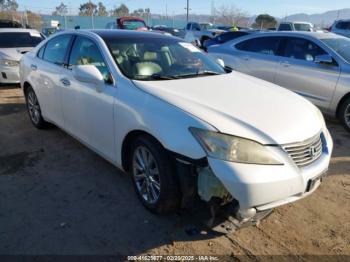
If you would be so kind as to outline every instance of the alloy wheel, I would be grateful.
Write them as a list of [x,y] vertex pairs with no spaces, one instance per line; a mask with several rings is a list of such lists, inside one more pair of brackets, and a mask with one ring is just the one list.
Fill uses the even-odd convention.
[[31,89],[28,94],[27,99],[28,108],[31,119],[32,120],[34,124],[38,124],[40,121],[40,108],[37,97],[36,96],[35,94]]
[[160,176],[157,162],[152,154],[145,146],[140,146],[135,149],[133,156],[132,163],[132,169],[137,191],[143,199],[145,201],[150,204],[153,204],[157,202],[159,198],[161,189]]

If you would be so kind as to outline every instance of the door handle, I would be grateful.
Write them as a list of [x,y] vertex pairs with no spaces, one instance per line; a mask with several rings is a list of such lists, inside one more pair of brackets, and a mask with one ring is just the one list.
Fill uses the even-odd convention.
[[37,69],[37,65],[33,64],[30,65],[32,66],[30,66],[33,71],[36,71]]
[[70,86],[70,81],[68,79],[64,78],[60,79],[60,82],[65,86]]
[[289,62],[285,61],[284,61],[280,63],[282,66],[287,67],[291,66],[291,64]]

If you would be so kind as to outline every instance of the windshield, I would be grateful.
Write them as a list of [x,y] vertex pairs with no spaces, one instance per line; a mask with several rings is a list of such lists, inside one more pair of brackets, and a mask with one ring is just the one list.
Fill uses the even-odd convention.
[[216,29],[215,28],[212,24],[200,24],[201,30],[204,31],[212,29]]
[[38,33],[34,33],[30,34],[29,32],[8,32],[6,33],[0,33],[0,48],[11,48],[30,47],[34,47],[40,43],[43,39],[43,37]]
[[330,38],[328,39],[319,39],[323,42],[337,53],[344,59],[349,63],[350,63],[350,39],[346,38]]
[[124,75],[131,79],[140,80],[166,80],[190,77],[197,77],[206,75],[225,74],[225,69],[207,55],[202,52],[191,44],[174,38],[141,38],[143,37],[121,38],[110,38],[105,40],[116,62]]
[[129,30],[136,30],[140,28],[145,28],[146,26],[144,22],[137,20],[127,20],[123,21],[123,28]]
[[310,24],[296,23],[294,25],[295,30],[298,31],[312,31],[312,26]]

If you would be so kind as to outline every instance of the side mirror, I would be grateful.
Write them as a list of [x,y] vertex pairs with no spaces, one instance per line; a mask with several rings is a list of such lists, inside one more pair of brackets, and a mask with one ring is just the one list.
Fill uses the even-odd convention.
[[223,60],[219,58],[217,60],[218,65],[219,64],[224,68],[225,68],[225,64]]
[[94,84],[97,92],[102,92],[105,82],[103,77],[100,71],[93,65],[77,65],[79,66],[74,66],[72,70],[73,76],[75,79],[81,82],[90,83]]
[[330,55],[326,54],[324,55],[320,55],[316,56],[314,61],[315,63],[324,64],[331,64],[333,63],[333,59]]

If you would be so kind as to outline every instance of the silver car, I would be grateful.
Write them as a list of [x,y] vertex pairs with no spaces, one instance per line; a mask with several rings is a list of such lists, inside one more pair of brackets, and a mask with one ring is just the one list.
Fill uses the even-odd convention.
[[341,20],[335,21],[331,27],[331,31],[334,33],[345,36],[346,37],[350,37],[350,19],[346,19],[348,20]]
[[265,80],[287,88],[303,96],[320,108],[323,113],[340,119],[346,129],[350,131],[350,39],[331,33],[301,32],[271,32],[251,35],[239,38],[221,45],[215,45],[208,48],[208,52],[215,57],[223,60],[227,66],[229,66],[236,70]]

